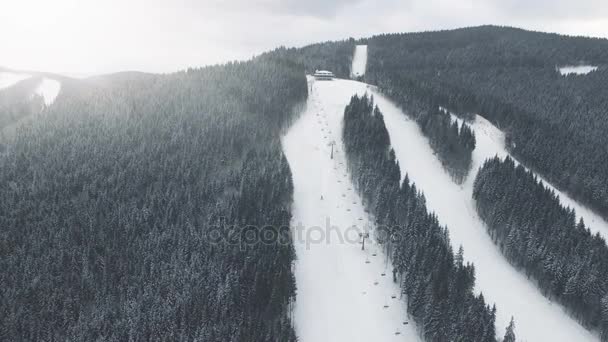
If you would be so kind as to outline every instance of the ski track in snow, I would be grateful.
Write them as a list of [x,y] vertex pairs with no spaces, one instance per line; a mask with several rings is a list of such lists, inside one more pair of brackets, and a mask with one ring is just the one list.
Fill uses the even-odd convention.
[[355,49],[351,70],[351,77],[357,77],[362,76],[365,74],[367,62],[367,45],[357,45]]
[[[405,341],[422,341],[416,330],[415,323],[408,318],[404,299],[400,299],[400,289],[392,280],[392,269],[379,247],[367,240],[365,252],[361,250],[358,234],[370,221],[351,183],[342,151],[341,132],[343,112],[352,95],[369,92],[367,85],[358,82],[343,80],[311,82],[312,86],[306,110],[281,141],[292,171],[294,186],[294,196],[292,226],[294,230],[294,241],[297,257],[295,272],[297,284],[297,295],[294,313],[296,332],[301,342],[330,341],[334,342]],[[335,141],[334,159],[330,159],[331,141]],[[328,220],[333,228],[325,235]],[[349,238],[341,244],[339,237]],[[359,229],[349,229],[356,224]]]
[[41,96],[43,96],[44,100],[46,106],[50,106],[54,102],[60,91],[61,87],[61,83],[56,80],[45,78],[40,82],[35,92],[35,93]]
[[30,77],[30,75],[10,72],[0,72],[0,90],[6,88],[7,88],[15,84],[20,81],[21,81]]
[[[483,156],[493,157],[495,155],[503,159],[507,156],[512,157],[516,164],[521,163],[509,153],[505,146],[505,136],[502,131],[480,115],[476,115],[473,122],[468,123],[471,128],[475,131],[477,142],[476,148],[479,158],[475,159],[471,172],[471,183],[474,179],[474,176],[482,165],[484,161]],[[535,172],[533,173],[543,182],[544,186],[553,190],[559,197],[560,202],[563,206],[575,209],[577,220],[583,218],[586,225],[593,234],[598,233],[608,242],[608,222],[601,217],[586,206],[573,199],[567,194],[559,190],[540,175]],[[463,120],[451,113],[453,120],[457,120],[460,126]]]
[[383,114],[393,147],[402,172],[402,177],[407,173],[410,178],[425,195],[428,209],[436,213],[440,222],[448,227],[454,248],[463,245],[466,260],[474,263],[476,270],[476,290],[483,293],[488,303],[497,305],[497,335],[502,337],[511,317],[515,317],[517,341],[599,341],[598,337],[593,334],[567,315],[562,306],[545,298],[533,282],[507,262],[498,248],[491,240],[482,221],[477,214],[472,195],[472,185],[479,167],[487,159],[504,152],[504,143],[494,127],[488,121],[478,120],[475,125],[477,144],[473,154],[473,166],[468,178],[463,185],[456,185],[444,170],[416,123],[410,119],[395,105],[379,93],[374,93],[375,100]]

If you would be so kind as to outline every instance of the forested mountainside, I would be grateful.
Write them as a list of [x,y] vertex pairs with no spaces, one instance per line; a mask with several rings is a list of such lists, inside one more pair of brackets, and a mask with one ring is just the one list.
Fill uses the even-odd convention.
[[[292,268],[294,254],[288,229],[292,191],[291,174],[278,140],[282,128],[291,121],[294,107],[308,96],[303,70],[291,62],[266,56],[252,61],[190,70],[164,76],[127,73],[93,79],[66,86],[58,100],[43,113],[43,117],[19,132],[6,155],[0,159],[0,340],[147,341],[296,341],[288,310],[296,292]],[[243,234],[260,233],[261,229],[278,238],[264,244],[242,244]],[[219,239],[220,233],[230,235],[232,243]]]
[[545,295],[562,303],[570,313],[587,326],[601,331],[603,341],[608,340],[608,248],[604,239],[597,235],[592,235],[582,220],[577,224],[574,211],[561,205],[555,194],[521,165],[516,166],[513,160],[495,158],[487,161],[479,172],[475,181],[473,194],[480,217],[486,222],[489,233],[506,257],[516,266],[524,270],[528,276],[534,278]]
[[343,41],[328,42],[313,44],[300,48],[288,48],[282,47],[261,55],[262,57],[273,56],[289,59],[303,66],[307,74],[312,74],[317,70],[331,70],[337,77],[344,78],[349,78],[355,46],[355,40],[351,38]]
[[[608,101],[608,40],[565,36],[498,27],[484,26],[448,31],[380,35],[368,39],[369,54],[366,80],[391,93],[405,92],[428,98],[461,114],[477,113],[485,117],[506,132],[511,152],[524,163],[540,173],[555,185],[592,207],[602,215],[608,217],[608,139],[605,133],[608,129],[607,111]],[[558,65],[593,64],[599,68],[587,75],[562,76],[556,69]]]
[[[34,94],[34,90],[41,80],[39,77],[32,77],[21,81],[11,87],[0,89],[0,133],[4,127],[34,113],[40,112],[44,106],[44,100],[42,96]],[[0,144],[0,154],[2,151],[2,147]],[[0,139],[1,141],[1,132]]]
[[393,277],[407,296],[407,309],[421,329],[426,341],[496,341],[495,308],[487,305],[482,294],[476,296],[473,291],[475,280],[475,270],[473,265],[463,262],[463,249],[454,255],[446,228],[440,226],[435,215],[427,211],[424,196],[406,176],[401,184],[400,169],[396,162],[382,114],[367,95],[360,98],[355,95],[345,109],[344,116],[343,137],[348,166],[356,188],[361,195],[365,205],[375,217],[379,235],[384,247],[394,266]]

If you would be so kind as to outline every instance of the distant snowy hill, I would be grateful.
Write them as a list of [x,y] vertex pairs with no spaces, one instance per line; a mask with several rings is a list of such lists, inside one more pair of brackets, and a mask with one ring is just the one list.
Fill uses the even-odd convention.
[[22,89],[18,94],[23,95],[24,93],[31,93],[31,95],[35,94],[43,97],[45,105],[47,106],[51,105],[59,94],[61,87],[61,80],[67,77],[47,73],[35,72],[27,72],[13,71],[9,69],[2,68],[0,71],[0,91],[4,89],[10,88],[16,85],[20,82],[29,79],[35,79],[37,83],[33,88],[28,85],[27,88]]
[[29,78],[32,75],[22,73],[18,73],[7,71],[0,71],[0,90],[7,88],[17,83],[22,80]]
[[53,104],[60,93],[62,87],[62,83],[69,79],[56,75],[34,72],[22,72],[3,69],[0,72],[0,143],[5,143],[12,137],[14,137],[19,128],[37,118],[45,109]]

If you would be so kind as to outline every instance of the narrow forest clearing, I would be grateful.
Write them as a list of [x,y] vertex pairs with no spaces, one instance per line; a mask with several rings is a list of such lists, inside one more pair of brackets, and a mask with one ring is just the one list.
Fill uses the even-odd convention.
[[363,76],[365,73],[367,62],[367,45],[357,45],[354,53],[351,71],[351,77],[355,78]]

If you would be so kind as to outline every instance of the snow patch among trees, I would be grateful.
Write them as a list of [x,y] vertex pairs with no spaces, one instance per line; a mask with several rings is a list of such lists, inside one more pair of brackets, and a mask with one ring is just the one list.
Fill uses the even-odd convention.
[[60,91],[61,87],[61,83],[56,80],[45,78],[40,82],[35,92],[38,95],[43,96],[44,100],[46,106],[50,106],[54,102]]
[[357,78],[362,76],[365,74],[367,62],[367,45],[357,45],[354,52],[351,74],[351,78]]
[[577,66],[571,65],[567,66],[558,67],[558,72],[559,70],[560,74],[566,76],[572,74],[580,75],[584,75],[596,70],[597,70],[598,66],[584,65],[579,65]]

